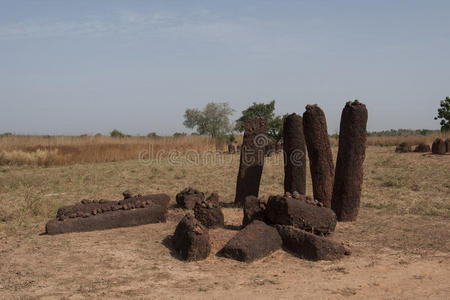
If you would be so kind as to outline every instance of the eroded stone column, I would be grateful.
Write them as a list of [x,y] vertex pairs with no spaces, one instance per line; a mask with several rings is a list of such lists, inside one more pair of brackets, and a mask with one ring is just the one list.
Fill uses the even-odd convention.
[[307,147],[311,174],[312,179],[314,199],[319,200],[326,208],[331,208],[331,202],[333,189],[334,171],[334,166],[330,144],[327,128],[326,118],[324,113],[321,108],[316,105],[307,105],[306,110],[303,115],[303,120],[304,134]]
[[303,130],[303,122],[302,117],[294,113],[289,115],[284,119],[283,130],[284,168],[285,173],[284,184],[284,188],[285,192],[293,193],[295,190],[301,194],[306,194],[306,157],[305,140]]
[[337,158],[334,184],[332,202],[332,208],[335,212],[339,221],[352,221],[356,220],[359,210],[360,204],[361,188],[363,180],[363,163],[365,158],[366,140],[366,129],[368,113],[365,105],[356,100],[352,102],[347,102],[342,112],[340,125],[339,144],[339,148]]
[[258,197],[260,182],[264,163],[265,147],[268,143],[267,134],[267,124],[263,117],[258,117],[248,121],[245,125],[245,129],[241,151],[239,171],[237,178],[235,202],[234,202],[236,206],[242,207],[246,196],[252,195]]

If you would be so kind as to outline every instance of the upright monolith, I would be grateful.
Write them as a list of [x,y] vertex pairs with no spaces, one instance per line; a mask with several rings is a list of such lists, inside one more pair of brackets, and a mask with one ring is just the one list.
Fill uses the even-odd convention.
[[432,145],[431,149],[433,154],[437,154],[442,155],[446,153],[446,145],[445,141],[444,141],[440,138],[436,138]]
[[260,181],[264,164],[265,148],[268,142],[267,137],[267,128],[266,121],[261,117],[257,117],[246,122],[244,135],[241,150],[239,172],[238,172],[236,189],[235,204],[237,206],[242,207],[246,196],[252,195],[257,197],[259,192]]
[[363,163],[365,158],[366,140],[366,129],[368,113],[365,105],[357,100],[353,102],[347,102],[341,116],[339,140],[339,148],[337,158],[332,200],[332,208],[335,212],[339,221],[352,221],[356,220],[358,213],[360,204],[361,188],[363,180]]
[[314,198],[321,202],[326,208],[331,208],[331,203],[333,187],[334,173],[334,166],[330,144],[325,115],[321,108],[316,105],[307,105],[306,110],[303,115],[303,120],[304,134],[308,152],[310,168],[313,186],[313,192]]
[[291,193],[296,191],[302,194],[306,194],[306,156],[305,141],[303,129],[303,122],[302,117],[294,113],[287,116],[284,120],[283,128],[284,168],[285,173],[284,184],[284,190]]

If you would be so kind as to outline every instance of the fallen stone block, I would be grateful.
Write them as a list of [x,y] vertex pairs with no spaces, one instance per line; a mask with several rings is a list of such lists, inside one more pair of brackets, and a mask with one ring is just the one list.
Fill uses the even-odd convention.
[[411,145],[406,142],[403,142],[401,143],[396,147],[395,152],[398,153],[407,153],[412,151],[411,149]]
[[194,208],[196,203],[199,203],[205,199],[204,193],[190,187],[189,187],[187,188],[186,188],[176,195],[176,201],[179,207],[186,209],[192,209]]
[[202,260],[207,258],[211,250],[211,248],[208,230],[197,220],[190,214],[186,214],[177,226],[173,238],[172,236],[172,241],[174,248],[181,256],[182,260],[193,261]]
[[208,198],[203,201],[195,204],[194,210],[195,218],[208,228],[215,228],[224,226],[224,216],[220,206],[218,194],[213,192]]
[[311,232],[318,234],[328,234],[334,231],[337,221],[336,214],[331,209],[309,204],[300,200],[291,197],[275,196],[271,196],[268,201],[265,213],[268,224],[290,225]]
[[265,215],[265,209],[266,205],[265,202],[258,198],[254,196],[247,196],[245,199],[244,203],[244,207],[243,211],[244,213],[242,225],[244,227],[251,223],[251,222],[255,220],[264,221]]
[[72,232],[80,232],[109,229],[120,227],[127,227],[153,223],[165,222],[167,215],[167,208],[159,205],[147,205],[143,207],[129,208],[125,208],[124,206],[114,205],[110,207],[111,210],[105,211],[97,209],[93,210],[89,213],[83,212],[79,212],[74,215],[70,214],[67,218],[63,216],[58,219],[51,220],[46,225],[46,233],[50,235]]
[[431,150],[430,146],[426,144],[422,143],[418,144],[414,150],[414,152],[424,152],[422,153],[430,152]]
[[303,258],[316,261],[319,260],[334,260],[342,258],[345,255],[350,255],[350,250],[338,243],[320,236],[318,236],[292,226],[278,225],[274,225],[282,239],[284,248],[297,255]]
[[256,220],[244,228],[231,239],[227,243],[219,252],[218,255],[221,256],[234,259],[239,261],[250,262],[264,257],[281,248],[282,241],[276,229],[260,221]]

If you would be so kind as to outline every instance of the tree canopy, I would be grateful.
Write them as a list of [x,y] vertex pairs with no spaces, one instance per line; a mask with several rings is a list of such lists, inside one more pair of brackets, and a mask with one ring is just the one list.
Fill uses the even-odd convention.
[[232,131],[230,117],[234,111],[226,102],[221,103],[209,102],[203,110],[195,109],[186,109],[184,116],[185,121],[183,123],[187,128],[194,129],[201,135],[209,135],[213,138],[223,137]]
[[438,114],[435,118],[435,120],[441,119],[440,123],[441,127],[441,131],[450,131],[450,97],[446,97],[446,99],[440,101],[440,108],[438,108]]
[[236,121],[235,130],[243,132],[245,128],[245,124],[247,121],[256,117],[262,117],[266,120],[268,128],[268,136],[272,141],[277,142],[281,140],[283,133],[283,116],[275,116],[275,100],[272,100],[269,104],[252,102],[254,103],[252,105],[242,112],[242,116]]

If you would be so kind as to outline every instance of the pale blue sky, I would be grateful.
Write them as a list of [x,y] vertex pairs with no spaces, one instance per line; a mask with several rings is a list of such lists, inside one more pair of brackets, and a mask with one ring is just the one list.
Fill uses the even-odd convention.
[[356,98],[367,104],[369,112],[369,131],[396,128],[440,128],[434,118],[440,100],[450,95],[450,1],[387,1],[383,0],[327,1],[101,1],[89,0],[43,1],[0,0],[0,132],[39,134],[56,134],[107,133],[115,128],[130,134],[146,134],[153,131],[163,135],[185,130],[182,117],[186,108],[201,108],[210,101],[227,102],[236,110],[235,117],[254,101],[265,102],[276,99],[278,113],[303,113],[306,104],[318,103],[326,112],[330,134],[338,129],[340,114],[345,102]]

